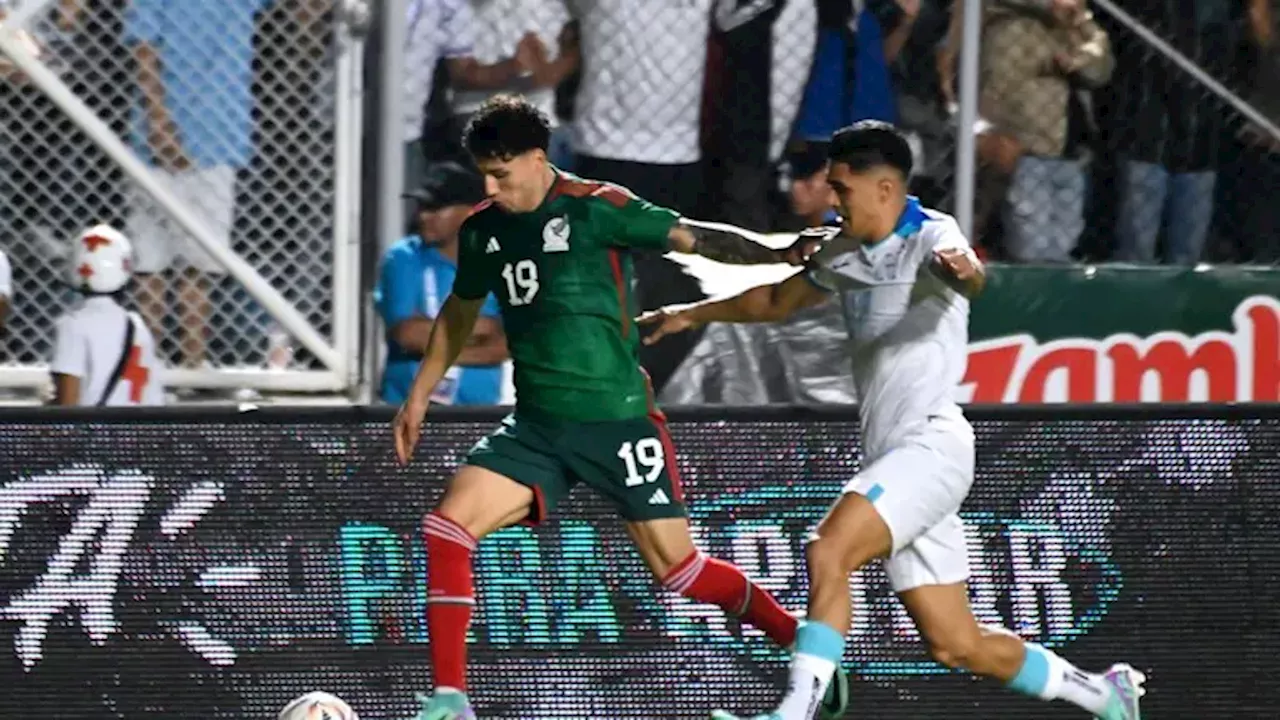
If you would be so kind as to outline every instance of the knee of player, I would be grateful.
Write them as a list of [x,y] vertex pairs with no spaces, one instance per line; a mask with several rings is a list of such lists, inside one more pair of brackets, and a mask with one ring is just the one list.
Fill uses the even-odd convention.
[[837,536],[815,535],[810,538],[806,548],[806,555],[811,576],[828,574],[846,576],[856,570],[868,560],[861,557],[866,553],[854,543],[849,543]]

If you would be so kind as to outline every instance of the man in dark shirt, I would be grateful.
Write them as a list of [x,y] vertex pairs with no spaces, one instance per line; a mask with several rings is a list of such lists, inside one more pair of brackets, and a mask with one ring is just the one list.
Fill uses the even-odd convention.
[[[1220,100],[1195,78],[1123,28],[1117,28],[1113,40],[1118,63],[1109,104],[1114,152],[1119,159],[1120,206],[1116,230],[1116,260],[1135,262],[1163,261],[1174,264],[1193,264],[1199,261],[1210,229],[1226,112]],[[1145,26],[1155,28],[1173,46],[1215,78],[1227,78],[1239,39],[1236,20],[1241,10],[1234,4],[1250,0],[1131,0],[1124,5]]]

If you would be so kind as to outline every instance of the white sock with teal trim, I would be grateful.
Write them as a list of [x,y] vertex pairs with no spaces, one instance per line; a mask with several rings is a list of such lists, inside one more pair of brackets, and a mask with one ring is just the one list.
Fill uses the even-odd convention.
[[1036,644],[1026,642],[1024,662],[1017,676],[1007,684],[1009,688],[1022,694],[1047,700],[1061,699],[1095,715],[1100,715],[1106,710],[1113,690],[1103,677],[1082,671],[1054,653]]
[[795,644],[796,653],[791,662],[788,691],[777,711],[783,720],[812,720],[815,716],[834,674],[836,667],[843,657],[844,636],[832,627],[818,622],[803,622],[798,629]]

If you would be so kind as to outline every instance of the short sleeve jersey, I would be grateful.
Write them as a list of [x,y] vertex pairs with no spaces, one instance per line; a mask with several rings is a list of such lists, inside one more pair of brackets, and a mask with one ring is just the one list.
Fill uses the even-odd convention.
[[498,299],[513,363],[518,412],[584,422],[624,419],[646,415],[652,408],[649,385],[639,362],[639,335],[632,321],[637,309],[632,299],[633,250],[666,251],[677,213],[639,199],[624,188],[560,173],[540,207],[529,213],[509,213],[492,204],[482,204],[465,223],[460,236],[459,267],[452,292],[463,299],[479,300],[492,292]]
[[969,302],[932,271],[933,254],[936,250],[969,248],[969,243],[951,216],[923,208],[911,197],[893,233],[877,243],[865,244],[841,235],[833,228],[825,245],[810,258],[807,278],[817,286],[840,295],[848,332],[853,376],[859,400],[865,456],[870,460],[892,449],[932,415],[961,414],[953,396],[964,375],[967,359]]
[[[102,400],[115,370],[123,358],[118,382],[103,404],[110,407],[133,406],[160,406],[165,404],[162,368],[157,358],[154,338],[142,319],[127,311],[109,296],[91,296],[57,321],[55,352],[49,367],[52,373],[77,377],[80,381],[79,406],[96,406]],[[133,343],[129,348],[124,347],[127,323],[134,323]]]

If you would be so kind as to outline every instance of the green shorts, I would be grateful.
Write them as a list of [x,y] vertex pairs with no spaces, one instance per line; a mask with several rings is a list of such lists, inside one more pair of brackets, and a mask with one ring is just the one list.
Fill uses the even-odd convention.
[[511,415],[491,434],[481,439],[468,453],[463,463],[491,470],[532,489],[536,499],[527,522],[538,523],[546,520],[563,498],[581,482],[612,503],[621,517],[630,522],[687,516],[673,446],[663,416],[653,415],[624,420],[587,423],[537,419]]

